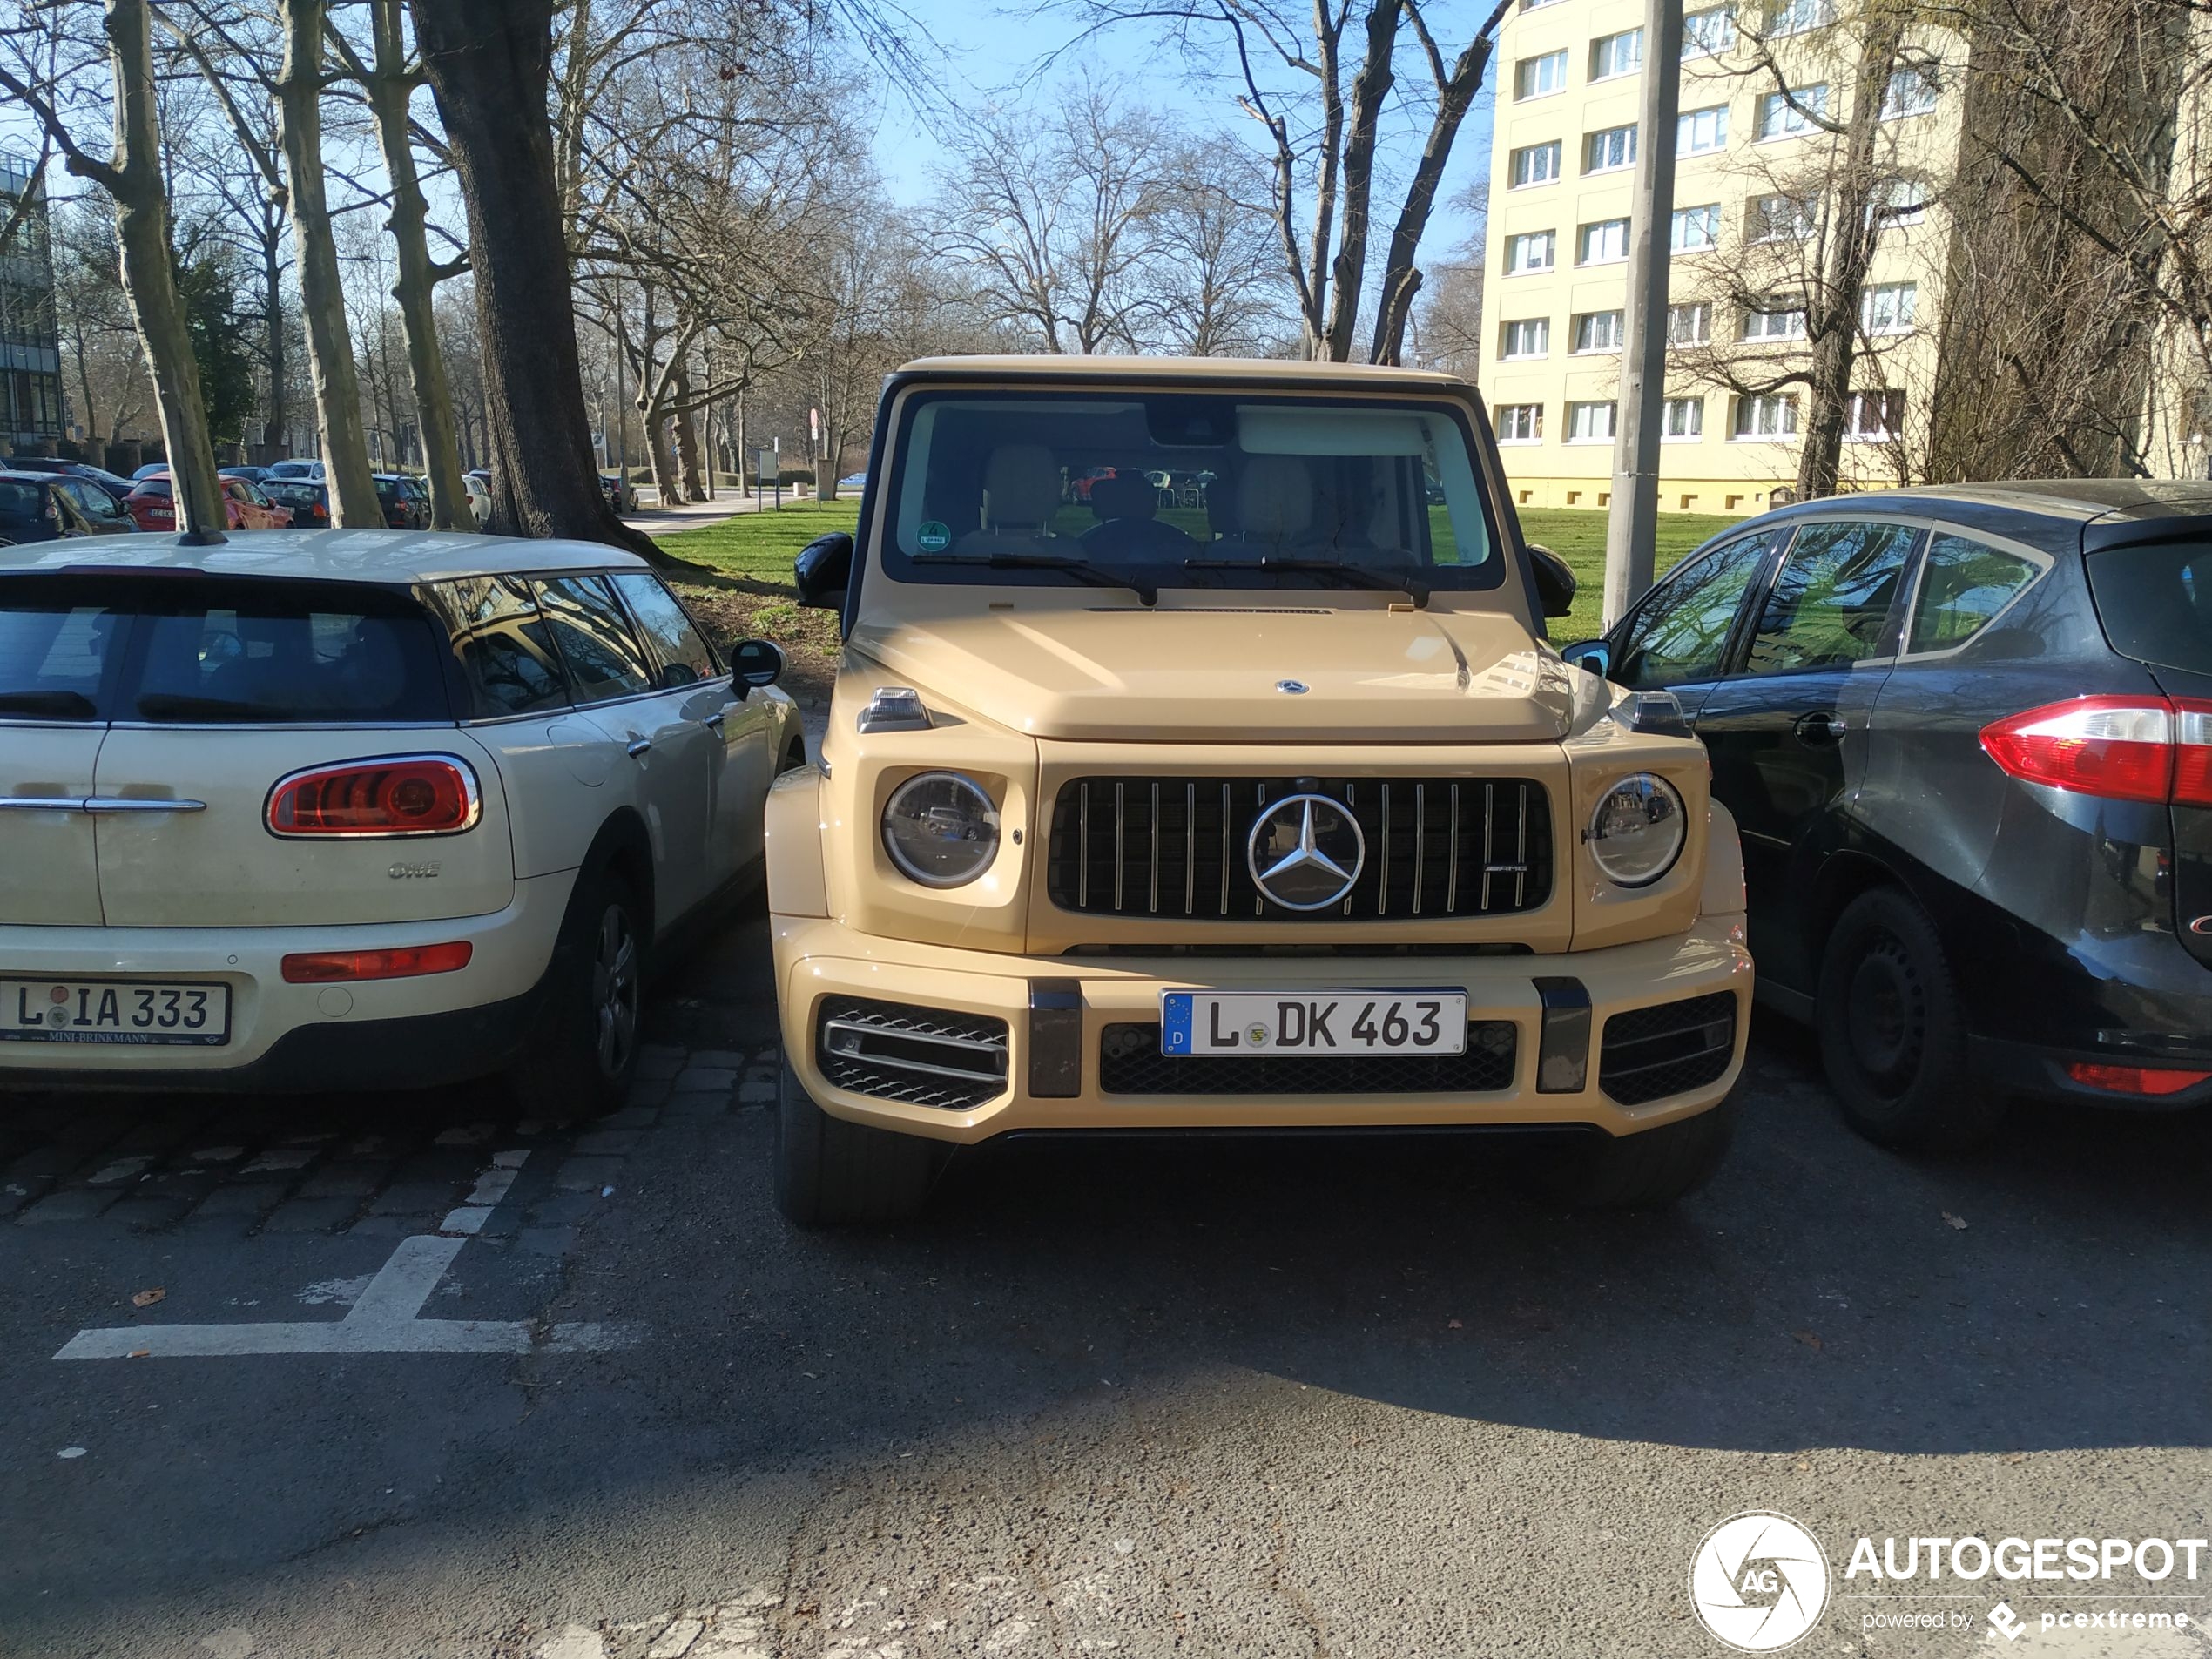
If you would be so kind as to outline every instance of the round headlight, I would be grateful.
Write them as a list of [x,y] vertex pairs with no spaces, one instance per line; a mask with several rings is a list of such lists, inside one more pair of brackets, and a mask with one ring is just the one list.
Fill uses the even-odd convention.
[[882,828],[884,844],[890,859],[905,875],[922,885],[935,888],[956,887],[979,878],[991,865],[999,845],[999,816],[989,797],[975,781],[954,772],[927,772],[909,779],[894,792],[885,809]]
[[1615,782],[1595,805],[1585,838],[1600,871],[1616,885],[1636,888],[1656,881],[1672,867],[1686,840],[1686,809],[1680,793],[1664,779],[1649,773],[1635,773]]

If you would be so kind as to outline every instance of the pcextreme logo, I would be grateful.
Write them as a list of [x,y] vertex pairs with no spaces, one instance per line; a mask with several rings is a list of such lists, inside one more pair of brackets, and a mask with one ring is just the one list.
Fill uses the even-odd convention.
[[1795,1643],[1810,1631],[1826,1607],[1830,1588],[1827,1560],[1817,1541],[1794,1520],[1777,1513],[1752,1511],[1730,1516],[1709,1533],[1693,1556],[1689,1576],[1689,1598],[1701,1622],[1718,1641],[1742,1652],[1775,1652]]

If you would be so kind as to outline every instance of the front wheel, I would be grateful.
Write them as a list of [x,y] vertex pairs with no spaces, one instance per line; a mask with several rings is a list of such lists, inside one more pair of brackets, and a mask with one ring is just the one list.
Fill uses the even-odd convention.
[[779,1211],[792,1224],[812,1230],[846,1224],[883,1224],[907,1219],[919,1213],[948,1155],[943,1143],[852,1123],[826,1114],[808,1096],[788,1062],[781,1075],[774,1150],[775,1194]]
[[646,944],[641,907],[629,884],[610,872],[588,880],[572,901],[554,961],[546,1030],[513,1069],[510,1077],[523,1102],[558,1116],[593,1116],[618,1108],[634,1076],[638,1055]]

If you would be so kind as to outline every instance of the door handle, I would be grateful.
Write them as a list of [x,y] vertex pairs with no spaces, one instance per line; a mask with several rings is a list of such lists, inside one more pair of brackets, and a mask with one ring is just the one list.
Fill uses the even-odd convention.
[[726,719],[726,710],[718,710],[701,718],[701,725],[720,730]]
[[1847,733],[1849,725],[1843,717],[1833,711],[1810,711],[1798,717],[1792,727],[1800,740],[1811,745],[1826,745],[1840,742]]
[[651,738],[643,737],[634,738],[627,745],[626,752],[631,759],[640,759],[651,751],[653,745]]

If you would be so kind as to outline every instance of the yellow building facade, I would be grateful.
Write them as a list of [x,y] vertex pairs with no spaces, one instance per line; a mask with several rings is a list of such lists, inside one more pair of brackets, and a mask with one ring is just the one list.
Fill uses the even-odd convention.
[[[1828,268],[1844,138],[1866,24],[1851,0],[1779,0],[1744,10],[1689,0],[1681,77],[1669,287],[1669,363],[1662,454],[1662,510],[1748,514],[1793,499],[1807,392],[1789,378],[1806,366],[1803,297]],[[1521,505],[1598,509],[1609,504],[1622,334],[1642,76],[1649,71],[1641,0],[1522,0],[1501,30],[1490,175],[1483,362],[1478,375]],[[1864,94],[1883,99],[1868,175],[1878,238],[1865,287],[1842,473],[1847,487],[1874,488],[1912,475],[1933,383],[1944,249],[1943,185],[1957,161],[1965,50],[1955,39],[1932,30],[1908,32],[1888,79]]]

